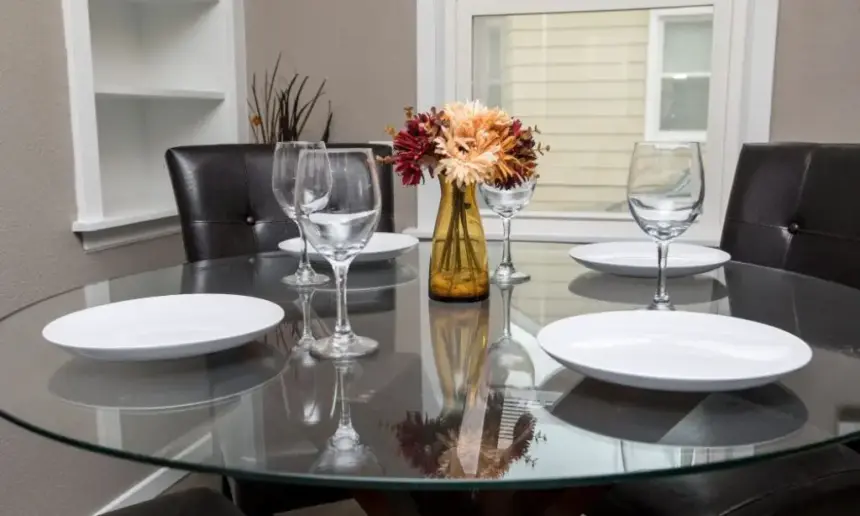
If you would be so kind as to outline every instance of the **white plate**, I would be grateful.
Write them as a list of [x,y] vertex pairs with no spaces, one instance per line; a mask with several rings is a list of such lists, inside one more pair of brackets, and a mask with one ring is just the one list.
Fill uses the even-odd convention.
[[[568,253],[572,258],[586,267],[598,271],[623,276],[656,278],[658,273],[656,244],[652,242],[608,242],[573,247]],[[674,243],[670,245],[667,263],[667,277],[680,277],[703,273],[719,268],[731,260],[731,256],[722,250],[686,244]]]
[[[398,233],[391,233],[377,232],[371,237],[366,246],[353,261],[353,263],[367,263],[391,260],[414,249],[419,243],[418,239],[412,236]],[[291,255],[299,256],[301,252],[301,238],[295,238],[280,243],[279,248]],[[326,259],[321,255],[309,244],[308,250],[309,260],[318,263],[327,263]]]
[[669,391],[704,392],[739,390],[767,384],[806,365],[812,357],[812,350],[802,340],[780,329],[741,319],[717,315],[685,312],[626,311],[600,313],[567,318],[548,325],[539,332],[538,340],[543,350],[565,366],[602,381],[634,387]]
[[283,319],[284,311],[280,306],[262,299],[235,295],[213,294],[193,294],[143,298],[98,306],[67,315],[48,324],[43,330],[43,338],[76,354],[96,359],[120,361],[128,360],[133,361],[171,359],[208,354],[243,345],[266,333]]

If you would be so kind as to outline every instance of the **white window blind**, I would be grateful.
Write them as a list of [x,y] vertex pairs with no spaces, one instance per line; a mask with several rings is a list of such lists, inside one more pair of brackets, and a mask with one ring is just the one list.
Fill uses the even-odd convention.
[[[498,104],[528,124],[541,129],[541,141],[553,148],[540,162],[540,184],[529,210],[547,212],[626,212],[626,183],[632,148],[637,141],[653,139],[661,129],[661,139],[703,140],[707,130],[711,40],[710,19],[679,10],[638,10],[490,16],[476,17],[473,32],[473,95],[491,105]],[[654,111],[655,131],[648,131],[647,112]],[[649,58],[649,51],[660,50],[659,59]],[[655,75],[654,92],[649,92],[649,79]],[[653,30],[652,23],[659,23],[659,31]]]

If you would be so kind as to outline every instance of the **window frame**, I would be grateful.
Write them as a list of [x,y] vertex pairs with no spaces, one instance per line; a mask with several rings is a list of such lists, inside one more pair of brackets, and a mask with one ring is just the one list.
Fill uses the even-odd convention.
[[[418,58],[417,108],[426,109],[452,99],[470,98],[472,65],[472,29],[474,16],[514,14],[540,14],[637,9],[672,9],[706,5],[714,7],[714,36],[708,146],[707,183],[704,216],[680,239],[712,246],[718,243],[738,155],[744,142],[769,142],[779,0],[580,0],[417,0],[417,46]],[[580,212],[531,212],[526,210],[513,220],[512,229],[515,239],[536,241],[589,242],[626,239],[643,239],[644,235],[628,213]],[[440,196],[438,187],[425,184],[417,190],[417,226],[406,231],[423,238],[432,236]],[[501,239],[501,223],[495,215],[485,209],[483,213],[486,234],[489,239]]]
[[[656,9],[650,12],[648,54],[646,68],[645,140],[650,141],[684,141],[707,142],[707,130],[693,131],[664,130],[660,128],[662,105],[665,53],[665,30],[667,22],[679,19],[687,19],[691,20],[708,18],[713,19],[713,7],[688,7],[684,8]],[[707,72],[709,83],[714,77],[713,72]]]

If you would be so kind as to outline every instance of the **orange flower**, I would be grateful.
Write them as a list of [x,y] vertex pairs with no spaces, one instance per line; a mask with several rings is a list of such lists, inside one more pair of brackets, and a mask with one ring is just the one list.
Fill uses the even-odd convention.
[[384,162],[396,164],[396,170],[403,178],[404,184],[419,184],[423,178],[423,166],[435,166],[433,172],[444,176],[447,181],[461,188],[476,184],[487,183],[506,189],[515,187],[535,176],[537,157],[550,148],[535,143],[534,135],[538,129],[528,128],[499,108],[488,108],[477,101],[448,103],[441,112],[435,109],[415,116],[411,108],[407,108],[407,127],[399,132],[390,127],[388,131],[394,139],[395,155]]
[[254,126],[261,126],[263,122],[261,117],[259,115],[255,114],[256,115],[251,116],[251,124]]
[[466,103],[454,103],[446,105],[442,115],[443,127],[441,136],[436,139],[436,148],[440,158],[436,171],[444,174],[448,182],[457,184],[461,188],[474,184],[490,181],[494,170],[502,152],[503,136],[511,123],[510,116],[498,109],[489,109],[477,101]]

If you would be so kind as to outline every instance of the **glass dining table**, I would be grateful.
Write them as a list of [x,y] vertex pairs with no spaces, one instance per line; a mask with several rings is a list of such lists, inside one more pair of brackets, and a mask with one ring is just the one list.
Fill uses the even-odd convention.
[[[653,280],[616,277],[588,271],[567,256],[568,244],[514,243],[517,267],[532,274],[532,281],[506,290],[494,286],[489,301],[472,304],[440,304],[427,299],[429,250],[427,243],[393,262],[352,269],[349,279],[348,301],[354,330],[381,343],[376,355],[348,362],[317,361],[295,345],[306,323],[317,338],[332,330],[336,296],[331,286],[300,292],[280,281],[297,267],[292,257],[274,253],[199,262],[104,281],[56,295],[14,312],[0,321],[0,417],[68,446],[132,461],[247,480],[382,492],[496,492],[564,489],[735,467],[847,441],[860,434],[860,291],[797,274],[733,262],[709,274],[669,280],[668,289],[678,310],[714,313],[758,321],[798,335],[815,350],[810,365],[768,386],[744,391],[706,394],[646,391],[603,383],[566,369],[542,352],[535,337],[540,327],[566,316],[616,310],[638,310],[648,305],[654,290]],[[263,339],[229,351],[201,357],[155,362],[105,362],[74,356],[42,339],[42,327],[59,316],[102,304],[137,298],[182,293],[233,293],[269,299],[285,308],[286,319]],[[502,253],[496,244],[490,244],[491,261]]]

